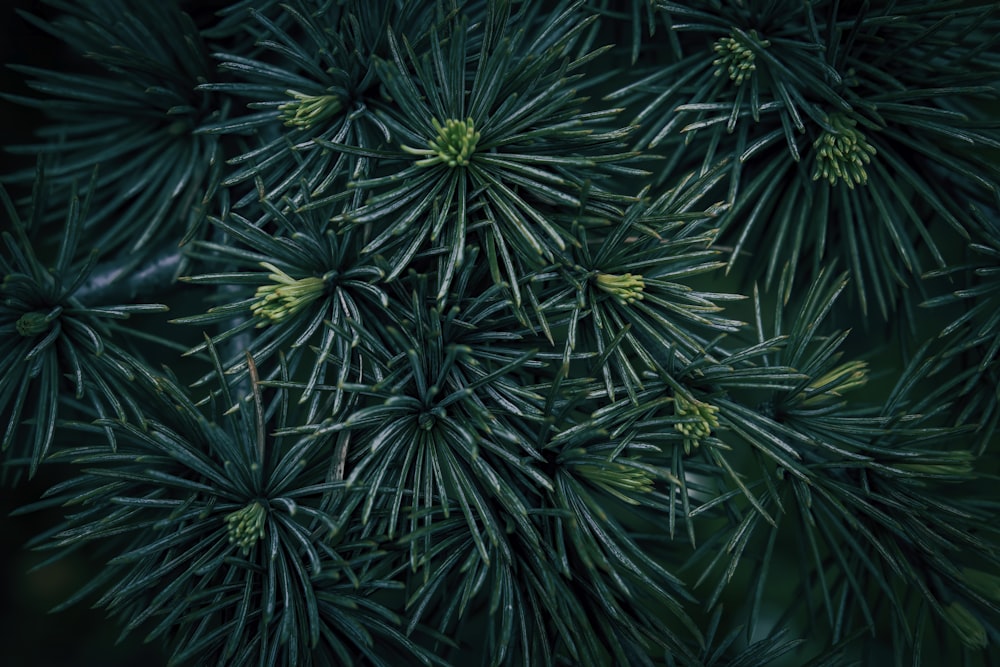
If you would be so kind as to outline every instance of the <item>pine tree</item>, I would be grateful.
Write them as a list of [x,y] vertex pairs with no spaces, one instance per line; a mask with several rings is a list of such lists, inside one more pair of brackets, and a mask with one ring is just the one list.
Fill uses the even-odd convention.
[[833,0],[558,0],[329,0],[162,2],[48,0],[18,23],[63,45],[56,65],[9,64],[31,92],[3,98],[37,112],[37,137],[5,147],[37,163],[0,173],[3,225],[0,247],[0,482],[10,491],[44,476],[53,486],[5,521],[38,516],[28,548],[44,553],[43,567],[85,554],[90,580],[61,604],[101,607],[122,632],[157,644],[175,665],[703,665],[992,664],[1000,633],[1000,496],[996,493],[1000,333],[1000,8],[983,0],[837,2]]

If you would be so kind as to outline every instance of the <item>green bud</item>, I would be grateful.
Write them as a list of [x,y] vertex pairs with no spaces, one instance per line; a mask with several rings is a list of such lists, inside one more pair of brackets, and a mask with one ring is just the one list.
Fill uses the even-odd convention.
[[968,475],[973,469],[974,455],[967,451],[953,451],[928,454],[893,464],[894,468],[916,475],[934,477],[960,477]]
[[255,294],[257,300],[251,306],[252,314],[263,319],[257,326],[262,327],[269,323],[281,321],[299,312],[325,293],[326,285],[322,278],[314,276],[298,279],[294,279],[270,263],[264,262],[260,265],[273,272],[268,276],[274,283],[259,286]]
[[654,490],[654,481],[647,471],[618,462],[608,462],[600,465],[590,464],[572,464],[573,469],[589,481],[610,494],[629,504],[636,505],[640,502],[624,493],[648,493]]
[[432,414],[426,413],[421,413],[418,418],[418,423],[419,427],[423,430],[431,430],[435,426],[436,420]]
[[343,106],[336,95],[310,95],[289,89],[285,93],[295,99],[279,106],[280,116],[284,121],[284,125],[304,128],[308,128],[327,120],[339,112]]
[[712,430],[719,427],[719,422],[717,417],[718,407],[696,400],[690,401],[681,394],[676,394],[674,398],[675,416],[688,419],[674,424],[674,428],[684,436],[684,444],[685,454],[690,454],[691,448],[699,445],[700,440],[710,435]]
[[971,588],[982,596],[1000,604],[1000,576],[971,568],[962,568],[961,573],[962,580]]
[[32,337],[43,333],[48,330],[51,321],[46,313],[38,311],[33,311],[23,314],[16,322],[15,327],[18,333],[24,337]]
[[432,119],[432,124],[437,132],[436,137],[428,142],[429,148],[425,149],[414,148],[404,145],[400,147],[408,153],[427,157],[416,162],[417,166],[432,166],[440,163],[452,167],[468,165],[476,149],[481,134],[475,130],[473,118],[468,118],[464,121],[450,119],[446,120],[443,127],[436,119]]
[[804,393],[806,397],[802,402],[805,406],[819,406],[838,401],[842,398],[843,394],[853,389],[864,385],[867,381],[868,364],[864,361],[855,360],[840,365],[810,383]]
[[[756,69],[755,60],[755,52],[751,46],[744,43],[741,36],[732,33],[729,37],[720,38],[713,44],[713,50],[719,55],[712,63],[717,68],[715,74],[717,76],[727,73],[730,79],[738,86],[748,79]],[[760,40],[754,31],[750,32],[751,37],[758,48],[767,48],[771,43],[767,40]]]
[[598,273],[596,277],[596,284],[598,288],[614,297],[621,305],[627,305],[643,299],[643,291],[645,287],[643,276],[626,273],[622,275],[602,273]]
[[949,625],[954,629],[963,643],[968,647],[974,649],[982,649],[987,646],[988,640],[986,632],[980,621],[960,602],[954,601],[944,608],[944,616]]
[[266,510],[257,500],[242,508],[231,513],[226,518],[227,529],[229,536],[229,542],[237,545],[241,548],[243,555],[247,555],[252,547],[265,535],[264,527],[266,518]]
[[866,184],[868,178],[865,167],[876,153],[875,147],[868,143],[863,133],[856,128],[857,122],[841,112],[828,116],[827,121],[834,131],[825,130],[813,144],[815,151],[815,168],[812,179],[826,178],[832,186],[842,179],[852,190],[855,184]]

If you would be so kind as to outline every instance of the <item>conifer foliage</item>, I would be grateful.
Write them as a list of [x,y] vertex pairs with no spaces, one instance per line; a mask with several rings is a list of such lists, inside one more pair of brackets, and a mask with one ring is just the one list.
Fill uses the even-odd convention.
[[39,112],[37,138],[5,148],[38,157],[38,168],[3,173],[0,251],[0,483],[11,489],[53,462],[66,476],[18,515],[59,506],[62,518],[27,545],[58,559],[86,551],[95,574],[64,603],[100,606],[122,630],[162,644],[172,665],[700,665],[987,664],[1000,642],[1000,504],[996,481],[1000,329],[1000,10],[985,0],[835,2],[831,0],[558,0],[330,0],[163,2],[45,0],[45,18],[23,13],[18,20],[64,43],[62,67],[12,62],[31,94],[3,96]]

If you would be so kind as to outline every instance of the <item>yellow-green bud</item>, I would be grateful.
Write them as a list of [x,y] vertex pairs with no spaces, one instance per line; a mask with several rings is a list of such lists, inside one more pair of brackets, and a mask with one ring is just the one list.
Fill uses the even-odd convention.
[[995,602],[1000,603],[1000,576],[971,568],[962,568],[961,573],[962,580],[972,589],[984,597]]
[[949,625],[954,629],[963,643],[968,647],[974,649],[982,649],[987,646],[988,640],[986,632],[980,621],[960,602],[955,601],[944,607],[944,616]]
[[257,301],[250,306],[252,314],[263,319],[257,326],[261,327],[272,322],[278,322],[300,311],[325,293],[326,285],[322,278],[314,276],[298,279],[294,279],[270,263],[264,262],[260,265],[272,272],[267,276],[274,282],[258,287],[255,294]]
[[840,365],[810,383],[804,392],[806,397],[802,402],[805,406],[819,406],[840,400],[845,392],[864,385],[867,381],[868,366],[866,361],[855,360]]
[[[719,56],[712,62],[716,68],[715,75],[720,76],[725,72],[738,87],[756,70],[754,50],[742,41],[741,37],[731,33],[731,36],[718,39],[713,45],[713,49]],[[759,47],[765,48],[770,45],[770,41],[758,39],[755,32],[750,32],[751,36]]]
[[674,424],[674,428],[684,436],[683,442],[685,454],[690,454],[691,448],[699,445],[701,439],[709,436],[713,428],[718,428],[719,422],[717,417],[718,407],[696,400],[689,400],[681,394],[675,394],[674,399],[675,416],[687,419]]
[[400,147],[407,153],[428,157],[415,162],[419,166],[432,166],[440,163],[452,167],[468,165],[476,149],[481,134],[475,130],[473,118],[468,118],[464,121],[452,119],[447,119],[443,127],[436,119],[432,119],[432,124],[437,132],[436,137],[428,142],[429,148],[425,149],[414,148],[404,145]]
[[32,337],[46,332],[49,328],[50,320],[46,312],[35,311],[24,313],[16,322],[15,327],[18,333],[24,337]]
[[598,288],[614,297],[621,305],[627,305],[643,299],[643,291],[645,287],[643,276],[626,273],[622,275],[602,273],[598,273],[596,277],[596,284]]
[[654,481],[648,472],[639,468],[616,462],[609,462],[601,465],[589,464],[572,464],[573,469],[589,481],[610,494],[629,504],[639,504],[637,500],[625,494],[626,492],[639,493],[648,493],[654,490]]
[[959,477],[967,475],[973,470],[974,455],[967,451],[953,451],[925,455],[893,464],[894,467],[903,471],[923,476],[948,477]]
[[254,501],[246,506],[229,514],[225,519],[229,536],[229,542],[235,544],[240,547],[245,556],[265,534],[264,528],[266,519],[266,510],[258,501]]
[[834,113],[827,118],[827,122],[834,131],[824,130],[813,144],[815,151],[815,168],[812,179],[826,178],[832,186],[842,179],[852,190],[855,184],[866,184],[868,178],[865,167],[876,153],[875,147],[868,143],[863,133],[856,128],[857,122],[843,113]]
[[338,97],[334,95],[311,95],[288,89],[286,93],[294,99],[279,106],[280,116],[284,121],[284,125],[303,128],[307,128],[331,118],[341,110],[342,105]]

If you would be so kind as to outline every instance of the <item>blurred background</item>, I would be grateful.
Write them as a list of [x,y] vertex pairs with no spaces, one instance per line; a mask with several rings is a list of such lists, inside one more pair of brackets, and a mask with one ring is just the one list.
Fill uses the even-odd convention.
[[[64,475],[57,467],[44,467],[33,480],[22,480],[13,488],[6,484],[0,491],[0,663],[6,667],[153,667],[166,664],[166,658],[157,645],[144,645],[139,634],[119,642],[117,625],[106,618],[103,611],[89,608],[90,600],[55,615],[48,612],[86,583],[97,570],[98,562],[89,562],[85,554],[76,554],[52,566],[32,570],[50,554],[25,549],[27,541],[55,525],[63,510],[57,508],[26,515],[9,516],[15,509],[35,501]],[[50,11],[37,0],[0,0],[0,93],[7,95],[29,95],[21,74],[6,67],[12,63],[59,69],[60,59],[66,56],[59,43],[20,17],[18,10],[44,16]],[[13,155],[6,150],[9,146],[28,142],[38,121],[33,111],[0,98],[0,174],[9,174],[12,170],[33,167],[34,157]],[[0,226],[7,226],[6,213],[0,216]]]

